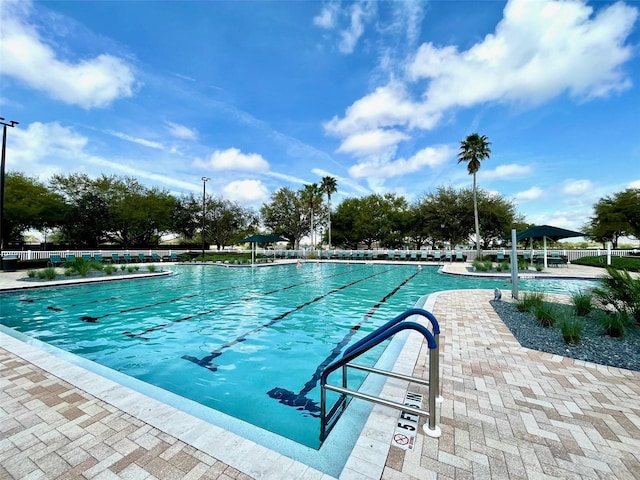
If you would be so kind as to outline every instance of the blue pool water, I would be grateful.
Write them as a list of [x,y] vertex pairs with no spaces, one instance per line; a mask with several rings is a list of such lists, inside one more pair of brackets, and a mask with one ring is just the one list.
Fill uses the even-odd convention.
[[[477,288],[510,288],[504,279],[476,279],[439,274],[436,267],[426,267],[368,264],[307,263],[298,269],[293,264],[262,268],[226,268],[211,266],[174,266],[176,275],[151,279],[88,284],[69,287],[40,289],[0,295],[2,324],[41,341],[149,383],[313,448],[319,448],[319,396],[318,379],[322,368],[339,355],[345,348],[388,320],[410,307],[423,295],[441,290]],[[588,285],[582,281],[521,280],[520,288],[564,293]],[[367,361],[372,364],[382,351],[383,346],[368,353]]]

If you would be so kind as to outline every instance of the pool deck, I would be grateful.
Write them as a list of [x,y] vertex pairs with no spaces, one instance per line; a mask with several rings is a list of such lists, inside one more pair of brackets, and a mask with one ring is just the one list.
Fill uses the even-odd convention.
[[[489,304],[494,292],[486,290],[464,290],[430,294],[425,307],[434,313],[441,323],[441,403],[437,413],[442,436],[437,439],[418,433],[413,451],[391,445],[399,412],[380,406],[375,406],[340,478],[369,480],[488,479],[640,479],[640,373],[552,355],[521,347]],[[0,478],[15,479],[91,478],[102,479],[330,479],[330,476],[122,386],[0,332]],[[410,336],[395,369],[425,375],[426,347],[416,335]],[[570,278],[592,278],[603,270],[573,266],[548,269],[542,274]],[[22,273],[0,272],[0,289],[14,288]],[[467,264],[450,264],[444,270],[452,274],[470,274]],[[384,393],[402,397],[405,392],[391,381]]]

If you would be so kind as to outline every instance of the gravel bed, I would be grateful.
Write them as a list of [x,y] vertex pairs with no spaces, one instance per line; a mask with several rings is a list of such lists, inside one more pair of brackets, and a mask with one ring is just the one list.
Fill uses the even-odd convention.
[[622,338],[613,338],[604,334],[601,327],[592,318],[586,318],[580,341],[577,345],[569,345],[565,343],[559,328],[555,327],[545,328],[540,326],[532,313],[524,312],[519,312],[513,303],[502,301],[490,301],[493,308],[521,345],[525,347],[549,353],[605,365],[640,371],[640,328],[631,328]]

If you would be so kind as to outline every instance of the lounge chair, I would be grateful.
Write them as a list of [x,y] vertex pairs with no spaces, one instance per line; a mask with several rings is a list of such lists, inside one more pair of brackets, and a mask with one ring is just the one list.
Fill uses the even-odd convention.
[[145,263],[146,262],[146,258],[144,254],[143,253],[139,253],[137,257],[138,257],[138,261],[141,263]]
[[171,253],[170,256],[171,261],[176,262],[178,262],[179,261],[178,257],[176,253]]
[[550,257],[548,259],[548,265],[551,266],[557,266],[555,267],[563,266],[568,267],[566,258],[562,257],[558,252],[552,252]]
[[504,261],[505,261],[505,257],[503,253],[502,252],[498,252],[496,255],[496,262],[500,263]]
[[59,254],[51,254],[49,258],[48,264],[52,267],[54,267],[61,266],[64,262]]
[[387,253],[387,259],[389,260],[393,260],[395,259],[395,255],[393,251],[392,253],[391,251]]
[[98,253],[95,253],[93,257],[94,259],[94,261],[102,263],[103,262],[103,258],[102,254]]
[[445,261],[447,261],[451,262],[452,260],[452,253],[450,251],[446,251],[448,252],[445,252]]
[[123,256],[125,263],[129,263],[133,260],[132,259],[129,253],[124,253]]
[[413,261],[417,261],[417,254],[416,252],[412,252],[410,256],[410,260]]
[[160,256],[156,253],[152,253],[151,255],[152,261],[157,262],[161,262],[162,260]]
[[433,255],[433,260],[437,262],[438,263],[440,263],[442,258],[441,256],[441,252],[439,251],[435,251]]
[[66,254],[65,259],[66,259],[66,263],[71,263],[75,262],[75,258],[76,258],[74,254]]
[[429,260],[428,259],[428,255],[427,251],[422,251],[420,258],[420,260],[425,261]]
[[407,259],[407,253],[404,251],[400,253],[399,259],[402,261],[406,261]]
[[111,259],[112,263],[121,263],[122,259],[117,253],[112,253],[111,255]]
[[462,252],[456,252],[455,256],[455,260],[456,262],[458,261],[465,262],[464,256],[463,256]]
[[83,253],[81,256],[82,260],[86,262],[90,262],[92,258],[91,255],[92,254],[87,254]]
[[367,260],[373,260],[373,251],[369,251],[366,256]]

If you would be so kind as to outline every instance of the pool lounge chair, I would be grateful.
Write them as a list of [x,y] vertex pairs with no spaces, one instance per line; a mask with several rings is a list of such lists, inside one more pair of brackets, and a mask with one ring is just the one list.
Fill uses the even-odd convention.
[[403,261],[406,261],[407,259],[407,253],[403,251],[403,252],[400,253],[400,255],[399,259]]
[[505,261],[505,257],[503,253],[502,252],[498,252],[496,255],[496,262],[500,263],[504,261]]
[[437,262],[438,263],[440,263],[442,259],[440,250],[433,253],[433,260]]
[[373,251],[368,251],[366,257],[367,260],[371,260],[372,262],[373,258]]
[[410,260],[413,261],[417,261],[417,254],[416,252],[412,252],[410,256]]
[[389,260],[393,260],[395,259],[395,255],[393,251],[392,253],[391,251],[387,253],[387,259]]
[[132,259],[129,253],[125,253],[123,254],[123,258],[125,262],[125,263],[129,263],[133,260]]
[[145,255],[143,253],[139,253],[137,257],[138,257],[138,261],[141,263],[145,263],[147,261]]
[[50,254],[48,264],[52,267],[54,268],[58,266],[61,266],[64,262],[59,254]]
[[66,254],[65,259],[66,259],[66,263],[72,263],[74,262],[76,257],[75,256],[74,254]]
[[462,252],[456,252],[455,255],[455,259],[456,263],[458,261],[465,262],[464,256],[463,256]]
[[178,257],[176,253],[171,253],[170,256],[171,261],[176,262],[178,262],[179,261]]
[[111,256],[111,262],[114,263],[121,263],[122,259],[117,253],[112,253]]
[[568,267],[567,260],[567,259],[563,257],[557,252],[552,252],[550,257],[547,260],[548,266],[553,266],[557,267],[562,266]]
[[427,251],[422,251],[421,253],[420,260],[423,261],[428,261],[428,255]]
[[95,253],[93,257],[94,259],[94,261],[102,263],[103,262],[103,258],[102,254],[98,253]]
[[88,254],[83,253],[81,257],[85,262],[90,262],[92,259],[91,254],[86,253]]
[[152,261],[157,262],[161,262],[162,260],[160,256],[156,253],[152,253],[151,255]]
[[447,261],[451,262],[452,260],[452,252],[448,251],[446,252],[445,253],[445,261]]

